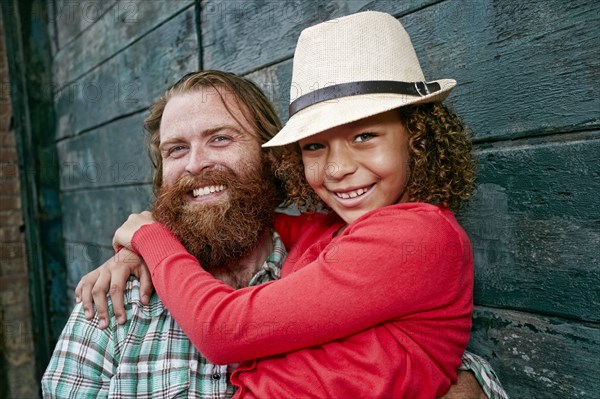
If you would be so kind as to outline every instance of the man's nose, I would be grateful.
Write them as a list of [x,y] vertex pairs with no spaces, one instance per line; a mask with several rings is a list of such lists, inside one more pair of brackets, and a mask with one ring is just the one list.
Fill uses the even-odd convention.
[[215,163],[212,159],[209,154],[201,149],[197,148],[192,148],[189,154],[188,161],[186,165],[186,172],[192,175],[198,175],[208,169],[212,169],[215,165]]

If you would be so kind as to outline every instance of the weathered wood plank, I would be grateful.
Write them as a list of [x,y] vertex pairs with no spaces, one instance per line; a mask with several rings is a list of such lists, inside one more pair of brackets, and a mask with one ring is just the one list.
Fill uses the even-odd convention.
[[489,306],[525,309],[546,314],[565,315],[591,321],[600,321],[600,247],[598,195],[600,191],[600,136],[595,135],[595,139],[589,138],[571,142],[556,142],[534,145],[529,142],[518,145],[508,145],[503,148],[493,147],[476,151],[479,169],[478,192],[463,211],[460,220],[471,239],[474,253],[476,285],[475,290],[476,303]]
[[[102,15],[97,17],[95,23],[78,37],[59,50],[54,60],[53,69],[54,83],[59,88],[70,82],[74,81],[96,66],[133,43],[153,28],[184,9],[193,7],[194,0],[130,0],[126,1],[117,1],[115,5]],[[81,18],[86,18],[86,7],[81,6]],[[87,8],[91,10],[94,3],[90,3]]]
[[114,250],[110,247],[101,246],[95,243],[67,242],[65,246],[65,250],[68,274],[67,277],[67,288],[72,295],[75,288],[82,276],[99,266],[112,256],[114,255]]
[[[59,49],[65,46],[79,35],[83,31],[87,29],[105,15],[105,13],[113,8],[118,0],[108,0],[104,1],[92,0],[80,0],[76,1],[70,0],[55,0],[50,3],[48,17],[49,23],[55,26],[57,44]],[[40,7],[44,6],[42,1],[35,6]]]
[[204,69],[221,69],[240,74],[244,74],[275,61],[293,57],[297,39],[303,29],[320,22],[365,10],[385,11],[394,15],[402,15],[436,2],[436,0],[384,1],[360,0],[300,1],[288,2],[253,0],[209,0],[203,3],[201,12],[202,16],[201,26],[203,41]]
[[62,141],[57,144],[57,149],[60,162],[60,182],[61,190],[71,190],[75,189],[124,185],[130,185],[136,183],[150,183],[152,167],[146,152],[147,144],[147,137],[142,127],[144,118],[147,114],[142,112],[108,124],[80,136],[76,136]]
[[258,85],[273,104],[283,124],[288,120],[288,110],[292,72],[292,60],[287,60],[280,63],[264,68],[252,73],[245,75],[245,77],[251,80]]
[[546,399],[585,398],[598,398],[600,388],[600,325],[576,323],[571,320],[536,315],[507,310],[484,308],[477,308],[474,313],[469,349],[489,360],[511,398],[542,398]]
[[62,204],[64,219],[63,235],[66,241],[110,247],[115,230],[125,221],[130,214],[140,212],[148,208],[154,199],[150,185],[140,185],[138,186],[128,186],[112,188],[64,192]]
[[600,49],[597,26],[600,26],[600,3],[593,0],[582,0],[567,2],[556,0],[519,2],[490,0],[466,2],[455,0],[440,3],[400,19],[410,34],[428,79],[447,77],[455,78],[459,83],[455,92],[450,97],[450,101],[475,132],[477,139],[506,138],[549,132],[595,128],[600,127]]
[[[592,0],[582,0],[566,3],[557,0],[514,3],[488,0],[478,2],[444,1],[399,17],[409,32],[428,78],[449,77],[457,79],[459,84],[448,100],[475,132],[478,140],[519,137],[532,134],[587,129],[600,126],[600,48],[595,30],[588,27],[600,25],[600,3]],[[222,68],[242,73],[291,57],[300,30],[309,25],[365,7],[340,8],[336,3],[294,3],[276,12],[271,10],[272,3],[264,2],[242,5],[238,2],[207,2],[204,9],[203,39],[204,62],[207,67]],[[385,4],[380,10],[394,13],[393,5]],[[286,13],[295,17],[283,18]]]
[[58,121],[57,138],[75,135],[84,130],[98,126],[117,117],[145,109],[157,97],[163,93],[166,87],[178,79],[185,73],[198,68],[198,43],[196,31],[195,12],[192,7],[151,32],[125,50],[81,78],[63,88],[57,95],[55,105]]

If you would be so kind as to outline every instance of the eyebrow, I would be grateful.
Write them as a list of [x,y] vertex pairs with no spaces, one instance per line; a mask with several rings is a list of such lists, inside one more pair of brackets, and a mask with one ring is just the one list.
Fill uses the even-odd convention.
[[[244,132],[235,126],[230,124],[224,124],[220,125],[202,131],[200,134],[203,138],[210,136],[220,131],[227,130],[232,131],[237,134],[241,134]],[[159,143],[159,150],[162,151],[163,147],[167,145],[177,143],[183,141],[180,136],[173,136],[166,140]]]

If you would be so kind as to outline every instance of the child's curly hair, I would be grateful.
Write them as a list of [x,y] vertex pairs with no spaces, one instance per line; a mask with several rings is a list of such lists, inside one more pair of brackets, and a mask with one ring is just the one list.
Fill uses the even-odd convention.
[[[409,180],[407,186],[409,202],[422,202],[445,206],[457,212],[463,201],[470,197],[475,186],[475,163],[471,155],[471,133],[456,114],[440,102],[406,106],[396,109],[409,135]],[[295,205],[304,210],[328,209],[327,207],[311,188],[306,180],[299,147],[297,143],[289,146],[283,157],[277,161],[275,171],[277,178],[285,184],[285,189],[288,195],[286,205]]]

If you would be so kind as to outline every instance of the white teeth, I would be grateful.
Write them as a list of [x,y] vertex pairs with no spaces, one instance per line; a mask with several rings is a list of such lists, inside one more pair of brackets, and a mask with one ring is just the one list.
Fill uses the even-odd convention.
[[215,192],[222,191],[226,188],[225,187],[224,185],[220,185],[216,186],[207,186],[202,188],[194,189],[192,193],[194,197],[204,196]]
[[343,193],[335,193],[336,196],[343,199],[355,198],[362,195],[367,192],[370,188],[360,188],[360,189],[349,192]]

